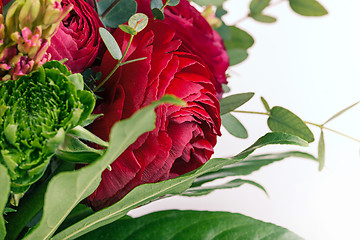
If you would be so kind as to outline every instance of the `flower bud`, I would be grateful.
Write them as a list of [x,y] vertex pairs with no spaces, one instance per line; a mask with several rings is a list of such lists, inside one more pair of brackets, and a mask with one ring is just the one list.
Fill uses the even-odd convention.
[[40,0],[33,0],[31,1],[27,0],[23,6],[22,7],[19,14],[19,25],[20,29],[23,29],[25,27],[32,28],[33,24],[36,20],[36,19],[39,15],[41,6]]

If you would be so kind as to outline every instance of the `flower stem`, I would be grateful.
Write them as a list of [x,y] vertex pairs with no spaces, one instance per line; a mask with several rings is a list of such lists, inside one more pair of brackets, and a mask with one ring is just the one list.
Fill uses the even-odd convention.
[[[330,128],[324,126],[320,124],[317,124],[312,122],[306,121],[302,121],[306,124],[312,125],[321,128],[319,129],[324,129],[332,132],[342,136],[360,143],[360,140],[350,136],[343,133]],[[232,112],[239,113],[252,114],[263,115],[270,116],[270,113],[265,112],[249,111],[235,110]]]

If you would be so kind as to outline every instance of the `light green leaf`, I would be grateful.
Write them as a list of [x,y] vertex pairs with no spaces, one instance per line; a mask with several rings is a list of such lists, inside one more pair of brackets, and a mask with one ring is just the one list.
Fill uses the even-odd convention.
[[260,13],[269,5],[271,0],[252,0],[249,7],[250,9],[251,16],[252,15],[256,15]]
[[148,18],[145,14],[141,13],[137,13],[130,17],[130,18],[128,22],[128,25],[132,28],[137,32],[139,32],[141,31],[147,26],[148,22]]
[[234,179],[234,180],[227,182],[223,184],[219,184],[214,186],[209,186],[193,187],[188,189],[188,190],[181,194],[182,196],[193,197],[201,196],[206,195],[216,190],[225,189],[230,189],[239,187],[243,185],[244,184],[249,184],[254,186],[262,190],[267,195],[268,195],[264,187],[257,183],[253,181],[249,180],[238,179]]
[[[97,7],[99,15],[101,20],[104,24],[105,26],[113,28],[117,28],[118,26],[119,25],[124,23],[128,21],[130,17],[136,13],[137,9],[137,2],[133,0],[119,1],[114,5],[113,6],[114,0],[100,0],[102,1],[97,1]],[[105,11],[109,10],[107,9],[110,9],[105,16],[104,15]]]
[[80,126],[76,126],[76,127],[68,131],[68,134],[75,136],[81,139],[89,141],[97,144],[101,146],[108,147],[109,145],[109,143],[105,141],[104,141],[92,133],[88,130]]
[[248,55],[247,50],[238,48],[233,48],[235,49],[227,49],[227,52],[229,57],[230,63],[229,61],[230,66],[233,66],[242,62],[247,59]]
[[45,195],[43,215],[39,225],[24,238],[27,239],[42,240],[50,238],[74,207],[83,199],[92,193],[97,187],[100,182],[102,172],[131,144],[141,135],[146,132],[151,131],[155,126],[156,115],[154,111],[155,107],[163,103],[177,103],[180,101],[172,96],[166,96],[165,99],[160,100],[138,111],[131,117],[125,120],[120,121],[113,126],[110,135],[110,146],[104,155],[97,161],[76,171],[61,173],[52,178],[49,184]]
[[124,216],[129,211],[150,201],[167,194],[178,194],[183,192],[190,187],[195,179],[196,178],[206,173],[216,171],[224,166],[234,164],[242,160],[258,148],[270,144],[283,144],[306,145],[308,143],[297,137],[281,133],[268,133],[248,148],[239,154],[233,159],[219,159],[215,158],[208,161],[202,166],[196,170],[176,178],[157,183],[147,184],[140,185],[127,194],[122,200],[111,206],[95,213],[61,232],[54,237],[53,240],[59,240],[74,239],[102,226],[106,225]]
[[231,95],[220,100],[220,114],[223,115],[232,111],[241,106],[250,100],[254,95],[254,93],[250,92],[248,93],[244,93]]
[[278,153],[269,154],[253,155],[248,157],[244,160],[228,166],[226,166],[219,170],[215,172],[207,173],[201,176],[196,179],[192,186],[195,187],[218,179],[227,177],[232,176],[245,176],[249,175],[254,172],[257,171],[263,167],[279,161],[283,160],[287,158],[299,158],[308,159],[316,161],[317,159],[312,155],[304,152],[294,151]]
[[105,28],[100,27],[99,32],[102,39],[112,57],[116,60],[120,60],[122,56],[122,54],[120,48],[112,34],[108,32]]
[[223,6],[221,5],[227,0],[192,0],[192,1],[201,6],[213,5],[217,7]]
[[163,6],[163,4],[162,0],[151,0],[151,1],[150,5],[151,9],[158,8],[156,9],[161,9]]
[[250,17],[251,17],[255,20],[259,22],[266,23],[272,23],[276,22],[277,19],[274,17],[266,15],[260,13],[258,14],[251,14]]
[[175,6],[179,4],[180,0],[168,0],[168,1],[167,5],[170,6]]
[[310,143],[314,141],[314,136],[310,129],[307,126],[299,117],[290,111],[284,108],[277,106],[272,108],[270,112],[270,116],[268,119],[268,124],[269,128],[273,131],[279,132],[283,132],[297,136],[305,140]]
[[80,91],[84,90],[84,83],[82,75],[79,73],[75,73],[77,74],[72,74],[68,76],[68,78],[74,85],[77,91],[78,90],[82,90]]
[[348,107],[347,107],[344,109],[340,111],[331,117],[326,121],[321,125],[324,125],[336,118],[344,113],[350,109],[354,107],[358,104],[360,103],[360,101],[359,101],[355,103]]
[[90,115],[89,115],[87,119],[80,125],[83,127],[87,126],[89,125],[98,118],[104,115],[102,114],[92,114]]
[[325,163],[325,144],[323,130],[321,130],[321,132],[318,145],[318,156],[319,166],[319,170],[320,172],[323,168]]
[[131,27],[127,25],[119,25],[118,27],[124,32],[129,34],[132,35],[136,35],[137,33],[137,31]]
[[308,16],[322,16],[328,14],[327,10],[318,2],[315,0],[289,0],[290,6],[295,12],[301,15]]
[[266,98],[261,97],[261,102],[262,102],[264,107],[268,113],[269,113],[271,109],[270,108],[268,102],[264,99]]
[[248,134],[246,128],[242,125],[240,121],[230,113],[228,113],[221,116],[221,122],[225,129],[232,135],[236,137],[244,139],[248,138]]
[[223,240],[227,239],[231,240],[236,239],[258,239],[295,240],[300,240],[302,238],[286,229],[273,224],[260,221],[238,213],[220,212],[167,210],[169,211],[164,211],[156,212],[137,218],[122,220],[115,222],[100,229],[92,232],[78,239],[81,240],[95,239],[99,240],[112,239],[120,240],[131,239],[151,240],[186,239],[202,239]]
[[231,91],[230,87],[226,84],[222,84],[221,87],[222,85],[222,89],[224,93],[229,93]]
[[5,237],[6,233],[5,224],[3,216],[3,212],[8,200],[10,189],[10,178],[8,175],[6,167],[0,164],[0,190],[1,188],[0,195],[0,214],[1,212],[0,219],[0,240],[3,240]]

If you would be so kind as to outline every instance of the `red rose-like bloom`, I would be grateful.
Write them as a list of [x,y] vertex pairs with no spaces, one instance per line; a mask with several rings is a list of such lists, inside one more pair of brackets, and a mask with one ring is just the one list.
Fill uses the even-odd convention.
[[[156,21],[150,23],[144,30],[136,35],[127,55],[126,61],[144,57],[147,59],[125,65],[118,69],[105,85],[104,101],[96,108],[95,113],[101,113],[105,115],[97,120],[90,126],[90,130],[104,140],[108,140],[111,128],[116,121],[127,118],[139,109],[160,98],[165,94],[173,94],[185,101],[188,105],[184,107],[169,105],[162,105],[156,109],[157,118],[155,131],[144,134],[123,153],[111,166],[112,170],[105,170],[102,175],[102,180],[98,188],[86,201],[93,209],[98,210],[116,202],[126,195],[132,189],[140,184],[156,182],[172,178],[193,170],[205,163],[212,155],[217,136],[220,135],[220,124],[219,103],[216,97],[213,75],[199,57],[178,50],[181,46],[181,41],[174,38],[175,32],[166,24]],[[104,77],[114,68],[116,63],[107,51],[101,65],[101,71]],[[129,42],[129,34],[125,34],[118,29],[113,35],[123,51]]]
[[73,9],[69,14],[62,22],[56,34],[51,39],[51,44],[47,51],[53,60],[61,60],[65,58],[69,59],[65,63],[70,69],[72,72],[76,73],[81,72],[92,65],[97,55],[101,41],[99,31],[99,27],[103,26],[95,10],[86,2],[82,0],[62,0],[62,4],[73,4]]
[[[225,72],[229,66],[229,58],[222,40],[219,34],[214,30],[211,27],[196,9],[189,4],[188,0],[180,0],[180,2],[177,6],[165,8],[165,18],[163,21],[175,30],[175,38],[180,39],[183,43],[181,46],[181,50],[199,56],[209,68],[213,74],[216,80],[216,84],[215,85],[218,97],[221,97],[223,92],[221,84],[227,83]],[[151,11],[150,4],[151,0],[136,0],[138,3],[138,11],[146,14],[151,18],[153,17]]]

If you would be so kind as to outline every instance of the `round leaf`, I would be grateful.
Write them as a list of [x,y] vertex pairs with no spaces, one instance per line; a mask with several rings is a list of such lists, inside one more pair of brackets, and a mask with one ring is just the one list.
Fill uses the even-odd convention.
[[327,14],[328,13],[326,9],[318,2],[315,0],[289,0],[290,6],[295,12],[301,15],[308,16],[322,16]]
[[100,35],[109,52],[114,59],[119,60],[121,59],[122,55],[120,48],[117,43],[115,39],[106,29],[101,27],[99,30]]
[[137,32],[139,32],[141,31],[147,26],[148,22],[148,17],[144,14],[140,13],[136,13],[138,14],[135,14],[131,17],[130,18],[128,22],[128,25],[132,28]]

